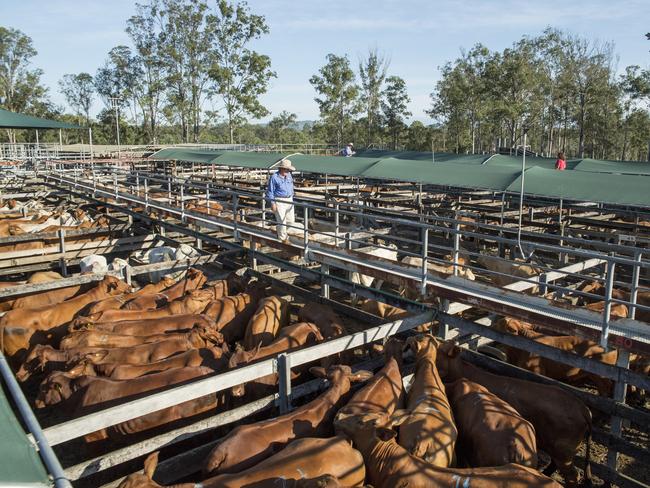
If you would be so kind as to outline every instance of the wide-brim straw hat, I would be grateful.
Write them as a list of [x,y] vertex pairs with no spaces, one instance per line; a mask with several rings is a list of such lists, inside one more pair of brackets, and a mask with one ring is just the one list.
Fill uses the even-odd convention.
[[290,160],[288,159],[283,159],[278,165],[278,169],[287,169],[290,171],[295,171],[296,169],[292,164]]

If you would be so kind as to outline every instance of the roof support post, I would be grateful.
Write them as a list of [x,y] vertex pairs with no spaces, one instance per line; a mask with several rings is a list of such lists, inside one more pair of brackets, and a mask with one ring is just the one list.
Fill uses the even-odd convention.
[[90,152],[90,156],[91,162],[94,158],[93,144],[92,131],[92,127],[89,127],[89,140]]

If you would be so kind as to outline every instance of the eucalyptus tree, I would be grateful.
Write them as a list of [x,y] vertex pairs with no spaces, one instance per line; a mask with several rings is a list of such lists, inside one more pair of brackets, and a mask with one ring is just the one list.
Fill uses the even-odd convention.
[[381,103],[382,87],[385,80],[389,62],[376,48],[369,50],[366,58],[359,60],[359,72],[361,85],[360,101],[363,107],[365,114],[365,123],[366,127],[365,140],[367,146],[375,142],[380,130]]
[[411,100],[407,92],[405,80],[397,76],[390,76],[386,81],[386,87],[382,94],[381,106],[387,131],[390,135],[392,149],[395,151],[400,144],[400,137],[406,128],[405,119],[413,115],[408,109],[408,104]]
[[209,80],[208,68],[215,62],[215,53],[212,47],[215,30],[215,20],[209,9],[208,4],[202,0],[160,0],[159,7],[160,30],[159,41],[160,58],[163,63],[166,75],[165,82],[167,86],[167,114],[181,125],[181,137],[184,142],[189,142],[191,135],[192,142],[198,142],[202,111],[202,104],[206,97]]
[[[38,53],[33,46],[32,39],[19,30],[0,26],[0,106],[8,110],[16,112],[31,112],[37,114],[47,110],[49,103],[47,99],[47,90],[41,83],[42,70],[31,67],[31,60]],[[8,130],[7,133],[10,141],[15,143],[15,130]]]
[[158,134],[158,120],[166,86],[164,64],[162,52],[162,22],[160,4],[159,0],[154,0],[146,4],[136,4],[136,14],[128,19],[126,30],[134,46],[136,59],[141,71],[140,84],[141,88],[139,104],[143,113],[143,127],[147,134],[149,142],[156,143]]
[[211,96],[219,98],[223,103],[229,130],[230,142],[233,143],[235,130],[243,124],[248,117],[262,118],[271,112],[260,102],[260,98],[268,89],[270,81],[276,74],[271,68],[271,61],[268,56],[259,53],[251,48],[251,44],[270,32],[264,16],[252,14],[246,2],[232,3],[226,0],[218,0],[216,9],[209,17],[214,29],[214,37],[210,45],[211,63],[208,73],[211,83]]
[[344,142],[344,136],[349,134],[354,117],[359,111],[359,88],[355,81],[355,76],[347,56],[338,56],[334,54],[327,54],[327,63],[319,69],[319,73],[312,76],[309,81],[315,89],[318,95],[315,99],[320,111],[320,116],[329,135],[329,139],[340,147]]
[[64,96],[69,106],[76,112],[80,119],[84,116],[86,125],[90,127],[90,112],[94,98],[95,90],[93,77],[88,73],[83,72],[76,74],[65,74],[59,82],[60,91]]

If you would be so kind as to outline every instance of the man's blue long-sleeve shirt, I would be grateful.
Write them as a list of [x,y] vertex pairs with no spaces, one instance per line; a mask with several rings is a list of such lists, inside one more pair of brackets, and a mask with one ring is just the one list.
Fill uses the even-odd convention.
[[292,173],[289,173],[284,177],[279,174],[279,172],[273,173],[269,179],[266,195],[267,200],[271,201],[271,202],[277,198],[288,198],[293,197],[294,193]]

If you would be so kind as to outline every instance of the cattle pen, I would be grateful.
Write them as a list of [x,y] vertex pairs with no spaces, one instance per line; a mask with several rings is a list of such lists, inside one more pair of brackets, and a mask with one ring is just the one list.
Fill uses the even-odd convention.
[[[543,161],[530,174],[530,192],[517,193],[521,175],[506,161],[491,172],[484,156],[478,167],[456,175],[442,164],[369,153],[358,159],[308,155],[288,156],[297,161],[295,211],[297,217],[288,242],[279,241],[264,192],[268,174],[287,154],[263,151],[220,151],[208,148],[165,148],[146,157],[95,158],[48,157],[2,177],[2,201],[41,202],[47,207],[80,206],[95,219],[106,218],[107,226],[28,233],[0,237],[0,269],[1,277],[16,280],[35,272],[58,271],[64,278],[44,283],[22,283],[0,287],[0,301],[101,281],[109,273],[130,284],[152,273],[171,273],[199,267],[220,277],[231,271],[264,283],[292,302],[324,304],[349,321],[347,334],[77,416],[43,416],[34,406],[33,393],[20,386],[4,356],[0,364],[9,398],[56,486],[117,486],[126,475],[140,470],[144,456],[159,449],[162,453],[155,479],[164,485],[190,479],[201,470],[202,461],[231,425],[289,412],[324,388],[327,380],[313,379],[294,384],[291,372],[320,359],[371,348],[392,335],[407,336],[425,324],[433,323],[436,336],[461,344],[463,359],[492,373],[560,387],[577,395],[594,413],[593,439],[602,447],[602,455],[591,463],[594,475],[607,484],[624,487],[648,486],[650,416],[645,393],[650,390],[650,302],[638,299],[650,294],[650,202],[647,163],[626,163],[622,174],[588,169],[581,178],[610,187],[558,189],[553,178],[544,183]],[[225,410],[219,410],[93,449],[83,446],[82,438],[94,432],[274,374],[278,377],[277,392]],[[599,392],[508,364],[497,345],[518,349],[606,380],[611,389]],[[493,326],[503,316],[524,322],[549,335],[575,336],[617,353],[611,362],[555,347]],[[79,261],[94,255],[124,258],[126,265],[118,270],[79,274]],[[191,246],[194,255],[156,263],[143,262],[143,253],[161,246],[175,247]],[[385,303],[406,312],[399,318],[381,317],[358,306],[360,299]],[[384,363],[378,355],[357,353],[353,368],[375,370]],[[400,161],[410,168],[439,165],[428,173],[399,174]],[[413,364],[407,361],[402,371],[405,386],[411,380]]]

